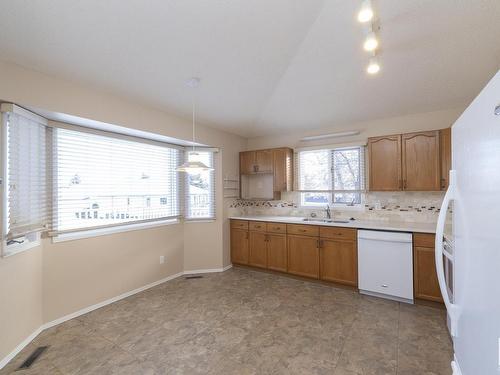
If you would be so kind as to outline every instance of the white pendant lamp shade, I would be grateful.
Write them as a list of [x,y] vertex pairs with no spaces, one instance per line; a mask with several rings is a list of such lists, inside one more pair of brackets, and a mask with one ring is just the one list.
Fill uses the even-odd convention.
[[[195,136],[195,96],[193,92],[192,109],[192,134],[193,150],[188,153],[188,156],[186,161],[176,169],[176,171],[196,174],[205,171],[212,171],[214,168],[209,167],[202,162],[197,160],[190,160],[192,159],[196,159],[197,153],[195,152],[195,148],[194,144],[196,143]],[[186,85],[195,90],[199,85],[200,79],[196,77],[193,77],[186,82]]]
[[[211,171],[214,169],[212,168],[207,166],[203,163],[199,161],[186,161],[180,166],[176,169],[177,171],[182,172],[193,173],[197,173],[205,171]],[[195,152],[190,152],[190,156],[199,155]]]

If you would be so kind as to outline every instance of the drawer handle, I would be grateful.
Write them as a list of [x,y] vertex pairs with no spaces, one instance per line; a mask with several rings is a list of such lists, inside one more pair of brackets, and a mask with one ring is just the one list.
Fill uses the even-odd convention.
[[384,284],[380,285],[384,288],[388,288],[388,285]]
[[261,226],[259,224],[258,226],[254,226],[257,228],[261,228]]
[[300,229],[297,231],[302,232],[306,232],[308,231],[304,229]]

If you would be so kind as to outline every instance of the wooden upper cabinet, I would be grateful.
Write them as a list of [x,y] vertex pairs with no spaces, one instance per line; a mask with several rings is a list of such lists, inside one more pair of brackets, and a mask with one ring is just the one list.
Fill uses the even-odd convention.
[[403,190],[414,191],[437,191],[441,189],[440,181],[441,177],[440,168],[440,162],[439,131],[427,131],[423,132],[411,133],[402,135],[402,160]]
[[286,191],[291,191],[293,183],[293,171],[292,167],[293,151],[287,148],[281,149],[273,149],[273,191],[274,199],[281,199],[281,192]]
[[273,199],[277,200],[281,199],[281,192],[286,191],[291,191],[293,188],[293,150],[290,148],[277,148],[270,149],[240,152],[240,190],[241,198],[246,199],[251,199],[255,198],[262,199]]
[[255,151],[248,151],[244,152],[240,152],[240,174],[252,174],[256,171],[254,171],[255,167]]
[[255,151],[255,172],[258,173],[272,173],[273,171],[273,151],[271,150],[258,150],[260,151]]
[[369,172],[369,190],[374,191],[392,191],[401,190],[402,186],[401,169],[401,135],[392,135],[388,136],[369,138],[368,141]]
[[441,190],[445,190],[448,188],[449,180],[449,172],[451,169],[451,128],[448,128],[440,130],[440,147],[441,169]]

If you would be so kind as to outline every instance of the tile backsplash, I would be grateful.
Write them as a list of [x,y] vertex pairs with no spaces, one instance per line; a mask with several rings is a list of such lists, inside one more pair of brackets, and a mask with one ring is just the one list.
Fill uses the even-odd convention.
[[[360,220],[404,221],[411,222],[436,222],[444,193],[440,192],[368,192],[364,194],[363,205],[356,207],[336,207],[332,209],[334,217],[340,219],[354,218]],[[325,217],[324,209],[300,207],[300,192],[291,192],[282,194],[282,201],[258,201],[237,199],[230,202],[228,212],[230,216],[249,215],[278,216],[293,216],[308,217],[315,214],[319,217]]]

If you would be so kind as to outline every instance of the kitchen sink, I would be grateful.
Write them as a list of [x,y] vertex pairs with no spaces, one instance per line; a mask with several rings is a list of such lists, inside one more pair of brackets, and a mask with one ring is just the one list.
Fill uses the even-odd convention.
[[306,222],[311,222],[330,223],[350,223],[350,220],[340,220],[326,219],[308,218],[304,218],[303,221]]

